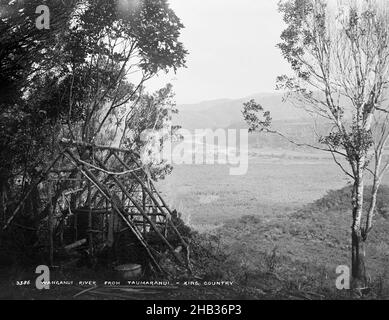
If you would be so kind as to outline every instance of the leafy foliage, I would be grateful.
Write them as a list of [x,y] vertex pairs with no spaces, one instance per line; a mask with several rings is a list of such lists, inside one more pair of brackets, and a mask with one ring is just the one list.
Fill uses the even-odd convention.
[[265,111],[261,105],[255,102],[255,100],[251,100],[248,102],[244,103],[244,108],[242,112],[244,119],[249,125],[249,131],[254,132],[258,130],[262,131],[266,128],[270,127],[271,121],[272,119],[269,111]]
[[[123,1],[70,1],[65,4],[61,1],[56,1],[50,4],[52,23],[48,32],[35,29],[35,10],[40,1],[12,2],[1,0],[1,8],[4,13],[0,21],[1,38],[0,63],[0,86],[3,91],[0,99],[1,111],[0,115],[2,156],[1,163],[2,173],[8,174],[19,168],[35,153],[40,159],[42,148],[47,147],[51,136],[57,137],[60,132],[66,135],[72,131],[80,132],[79,139],[91,138],[104,120],[95,115],[97,110],[102,110],[108,103],[112,103],[112,110],[135,100],[140,97],[143,82],[138,86],[127,79],[131,59],[131,67],[137,66],[144,74],[144,79],[148,79],[160,71],[176,70],[184,65],[186,52],[178,37],[183,26],[178,18],[169,7],[166,0],[152,1],[124,1],[128,5],[120,6]],[[36,145],[40,147],[33,152],[31,148]],[[119,46],[130,46],[121,51]]]

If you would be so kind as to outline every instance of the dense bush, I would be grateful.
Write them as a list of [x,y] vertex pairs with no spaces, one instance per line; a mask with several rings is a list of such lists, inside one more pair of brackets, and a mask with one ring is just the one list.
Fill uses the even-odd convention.
[[[351,210],[351,201],[352,187],[348,186],[342,189],[338,190],[334,190],[328,191],[326,195],[320,199],[314,202],[313,206],[320,210],[326,210],[330,209],[335,210]],[[380,213],[384,213],[385,209],[389,207],[389,186],[381,186],[378,193],[377,198],[377,211]],[[365,187],[364,200],[365,205],[370,202],[371,196],[371,186]]]

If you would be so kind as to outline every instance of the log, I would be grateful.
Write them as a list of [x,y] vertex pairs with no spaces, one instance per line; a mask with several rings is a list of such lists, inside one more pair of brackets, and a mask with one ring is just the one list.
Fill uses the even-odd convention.
[[87,243],[87,240],[86,239],[82,239],[64,247],[65,250],[68,251],[72,250],[81,246],[82,246],[82,245]]
[[59,142],[65,145],[76,146],[86,147],[93,148],[93,149],[106,151],[117,152],[133,154],[138,155],[135,151],[112,147],[97,145],[80,141],[76,141],[64,138]]

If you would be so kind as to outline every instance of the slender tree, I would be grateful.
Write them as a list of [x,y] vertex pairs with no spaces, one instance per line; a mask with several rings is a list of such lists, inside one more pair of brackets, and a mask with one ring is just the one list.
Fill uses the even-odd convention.
[[[388,158],[384,152],[389,139],[389,108],[386,102],[389,74],[389,11],[384,1],[372,0],[327,1],[323,0],[286,0],[280,2],[279,8],[283,15],[286,27],[281,36],[281,42],[278,46],[293,70],[294,76],[279,76],[278,81],[278,88],[288,91],[287,98],[310,113],[322,118],[330,125],[327,133],[319,137],[318,144],[312,147],[330,152],[335,162],[352,181],[352,216],[351,238],[352,256],[351,260],[353,285],[357,290],[368,286],[365,265],[365,244],[372,229],[376,207],[377,194],[383,177],[389,166]],[[270,114],[263,114],[263,107],[252,101],[245,104],[244,115],[252,130],[262,130],[282,135],[282,133],[271,129]],[[364,203],[365,184],[368,173],[372,175],[373,184],[368,202]],[[301,146],[305,143],[293,142]]]

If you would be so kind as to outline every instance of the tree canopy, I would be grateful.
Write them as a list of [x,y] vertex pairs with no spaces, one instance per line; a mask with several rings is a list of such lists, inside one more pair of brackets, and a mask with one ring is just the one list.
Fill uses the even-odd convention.
[[120,126],[130,112],[135,113],[145,105],[137,103],[143,99],[145,82],[160,72],[174,71],[185,66],[185,57],[187,53],[179,39],[180,31],[184,26],[165,0],[141,0],[53,1],[49,3],[50,15],[50,30],[40,30],[35,27],[36,7],[42,3],[37,0],[19,2],[1,0],[0,39],[0,108],[0,131],[2,152],[0,161],[2,174],[8,176],[27,169],[32,172],[39,162],[44,161],[46,154],[52,150],[52,138],[64,137],[91,142],[95,141],[108,121],[112,124],[112,117],[116,117],[118,113],[125,113]]

